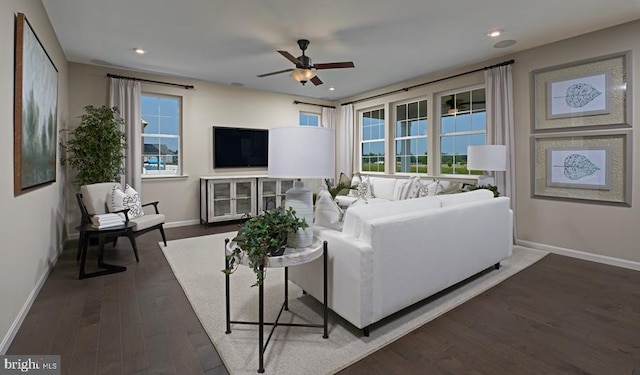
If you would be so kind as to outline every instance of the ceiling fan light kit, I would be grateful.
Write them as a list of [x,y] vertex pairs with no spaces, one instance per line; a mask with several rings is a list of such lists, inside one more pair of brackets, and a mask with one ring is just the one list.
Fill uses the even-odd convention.
[[304,38],[297,41],[298,45],[302,52],[302,55],[296,58],[293,55],[286,51],[281,50],[276,51],[296,66],[292,68],[274,72],[261,74],[256,77],[265,77],[282,73],[289,72],[292,78],[303,85],[310,80],[316,86],[323,83],[317,75],[317,70],[322,69],[354,68],[353,62],[340,62],[313,64],[311,59],[304,54],[310,42]]
[[295,68],[290,74],[291,77],[295,80],[299,82],[303,85],[308,81],[315,77],[317,73],[315,70],[309,69],[299,68]]

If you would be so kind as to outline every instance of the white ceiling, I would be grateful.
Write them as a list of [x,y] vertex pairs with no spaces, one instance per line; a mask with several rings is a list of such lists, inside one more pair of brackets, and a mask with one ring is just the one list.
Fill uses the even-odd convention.
[[[335,100],[413,78],[440,70],[493,58],[640,18],[640,0],[453,0],[443,1],[411,0],[172,0],[42,0],[68,61],[102,65],[190,78],[223,84],[240,83],[249,88],[316,98]],[[285,74],[256,78],[260,74],[290,68],[294,65],[275,51],[285,50],[296,56],[301,55],[295,40],[303,38],[311,40],[307,54],[315,62],[353,61],[356,68],[318,71],[324,84],[317,87],[310,83],[303,87]],[[499,49],[493,48],[494,43],[507,39],[517,40],[515,46]],[[504,29],[503,36],[493,39],[486,34],[493,29]],[[144,48],[148,53],[140,56],[133,52],[134,47]]]

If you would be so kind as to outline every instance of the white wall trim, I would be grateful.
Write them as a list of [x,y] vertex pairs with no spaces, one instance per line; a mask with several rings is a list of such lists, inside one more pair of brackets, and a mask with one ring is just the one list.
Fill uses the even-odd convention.
[[187,226],[200,224],[200,220],[196,219],[192,220],[189,220],[172,222],[168,222],[164,224],[165,229],[166,228],[170,228]]
[[556,254],[604,264],[630,269],[640,271],[640,262],[637,262],[608,256],[590,253],[569,249],[533,242],[521,240],[517,240],[517,244],[526,247],[547,251]]
[[47,268],[42,273],[36,284],[24,304],[16,318],[10,327],[7,333],[0,343],[0,355],[4,355],[12,342],[28,313],[31,307],[57,261],[62,253],[63,248],[61,245],[57,254],[48,264]]

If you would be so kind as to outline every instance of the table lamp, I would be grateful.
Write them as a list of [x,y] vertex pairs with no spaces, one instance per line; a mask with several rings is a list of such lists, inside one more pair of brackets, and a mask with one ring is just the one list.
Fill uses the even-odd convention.
[[297,126],[299,127],[290,127],[274,128],[269,130],[268,157],[268,176],[272,178],[293,178],[298,180],[294,182],[293,187],[286,192],[285,203],[285,209],[291,207],[295,210],[297,218],[304,218],[309,225],[309,228],[299,230],[295,236],[290,236],[288,243],[289,247],[306,247],[311,245],[313,241],[313,202],[311,190],[305,188],[301,178],[332,178],[335,174],[335,138],[333,129],[318,127]]
[[506,171],[506,145],[476,145],[467,147],[467,170],[480,170],[484,171],[483,175],[478,177],[478,186],[489,185],[495,185],[495,181],[494,177],[489,175],[488,171]]

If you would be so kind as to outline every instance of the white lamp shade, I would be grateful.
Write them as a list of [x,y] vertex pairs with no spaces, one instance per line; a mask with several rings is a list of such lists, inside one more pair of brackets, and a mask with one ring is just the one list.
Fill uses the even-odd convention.
[[470,170],[493,171],[506,171],[506,145],[477,145],[475,146],[468,146],[467,151],[467,169]]
[[335,139],[333,129],[318,127],[299,126],[295,127],[274,128],[269,130],[268,163],[268,176],[275,178],[332,178],[335,174]]

